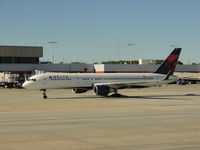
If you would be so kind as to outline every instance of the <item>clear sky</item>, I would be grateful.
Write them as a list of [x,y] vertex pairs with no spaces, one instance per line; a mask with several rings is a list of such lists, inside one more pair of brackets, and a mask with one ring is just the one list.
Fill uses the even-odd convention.
[[[173,49],[170,45],[176,45],[183,48],[180,60],[186,63],[200,63],[200,0],[0,0],[0,45],[13,45],[40,46],[44,46],[44,58],[41,60],[52,60],[53,48],[54,50],[56,62],[62,61],[67,62],[79,61],[92,63],[110,60],[128,60],[131,58],[135,60],[140,58],[149,59],[164,59]],[[53,46],[47,42],[54,41],[59,42]],[[127,44],[131,42],[136,44],[131,47]]]

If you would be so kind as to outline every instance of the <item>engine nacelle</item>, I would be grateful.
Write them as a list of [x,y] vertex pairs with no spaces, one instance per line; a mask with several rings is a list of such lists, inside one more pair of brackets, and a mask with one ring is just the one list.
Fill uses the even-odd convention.
[[89,90],[83,89],[72,89],[73,92],[77,94],[84,93],[88,91]]
[[110,87],[105,85],[96,85],[98,86],[94,86],[93,89],[95,94],[98,95],[103,96],[107,96],[110,92]]

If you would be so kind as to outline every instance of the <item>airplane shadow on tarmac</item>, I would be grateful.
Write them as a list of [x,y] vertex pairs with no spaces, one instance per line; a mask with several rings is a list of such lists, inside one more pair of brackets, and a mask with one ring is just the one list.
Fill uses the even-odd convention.
[[93,96],[89,96],[73,97],[64,97],[48,98],[49,99],[55,99],[72,100],[89,99],[109,99],[107,100],[115,98],[117,99],[120,98],[128,99],[132,98],[133,99],[155,99],[160,100],[164,99],[169,100],[189,100],[185,97],[191,96],[189,97],[195,97],[200,96],[200,95],[194,94],[188,93],[190,94],[186,94],[180,95],[182,94],[172,95],[153,95],[137,96],[130,96],[119,94],[115,95],[115,94],[107,96],[108,97],[95,96],[97,95]]
[[[200,95],[194,94],[183,94],[185,95],[178,94],[180,95],[176,94],[178,95],[152,95],[138,96],[132,96],[120,95],[119,98],[130,98],[145,99],[155,99],[162,100],[160,99],[175,100],[189,100],[185,97],[190,96],[194,96],[192,97],[200,96]],[[115,94],[114,96],[110,95],[112,96],[110,97],[115,97]],[[183,98],[184,97],[186,98]]]

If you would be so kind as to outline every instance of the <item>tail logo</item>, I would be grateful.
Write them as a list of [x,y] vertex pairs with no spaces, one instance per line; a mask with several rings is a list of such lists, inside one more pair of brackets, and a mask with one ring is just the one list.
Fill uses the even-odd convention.
[[159,67],[155,72],[156,73],[162,74],[166,74],[167,75],[170,71],[170,75],[173,75],[174,72],[177,65],[177,64],[181,50],[181,48],[175,48],[172,52],[166,59]]

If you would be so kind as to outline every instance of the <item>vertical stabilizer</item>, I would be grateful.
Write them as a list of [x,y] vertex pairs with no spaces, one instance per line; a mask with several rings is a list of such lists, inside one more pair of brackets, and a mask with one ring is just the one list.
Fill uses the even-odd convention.
[[174,72],[178,61],[181,50],[181,48],[175,48],[172,52],[166,59],[166,60],[162,62],[162,63],[159,67],[154,73],[163,74],[169,75],[173,75]]

